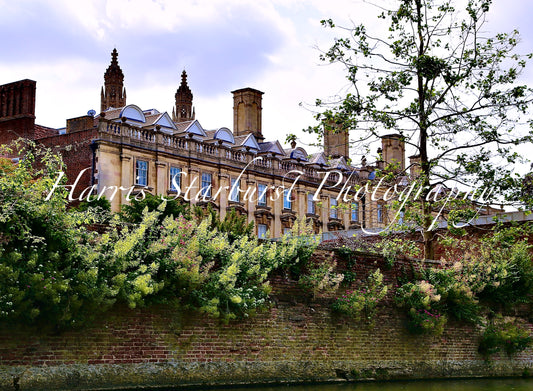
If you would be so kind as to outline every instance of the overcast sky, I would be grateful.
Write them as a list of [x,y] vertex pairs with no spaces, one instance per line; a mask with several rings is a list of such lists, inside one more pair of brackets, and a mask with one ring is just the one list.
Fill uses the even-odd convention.
[[[224,126],[233,128],[231,90],[250,86],[263,91],[263,132],[267,139],[279,139],[284,142],[286,133],[296,133],[304,143],[314,141],[300,130],[314,124],[313,113],[299,106],[300,102],[311,104],[316,99],[334,95],[347,86],[341,67],[320,65],[318,47],[328,49],[336,33],[320,26],[320,19],[332,18],[341,24],[349,22],[375,24],[376,9],[360,0],[270,0],[100,0],[84,1],[62,0],[0,0],[0,35],[2,39],[0,54],[0,85],[25,78],[37,80],[37,124],[53,127],[64,127],[66,119],[83,115],[90,109],[99,110],[103,74],[109,64],[111,52],[115,46],[119,53],[119,63],[125,75],[128,104],[138,104],[142,109],[154,108],[171,113],[182,70],[186,69],[193,94],[197,118],[206,130]],[[495,0],[488,27],[495,32],[508,32],[517,27],[522,35],[521,52],[533,51],[533,0]],[[529,72],[525,79],[533,80]]]

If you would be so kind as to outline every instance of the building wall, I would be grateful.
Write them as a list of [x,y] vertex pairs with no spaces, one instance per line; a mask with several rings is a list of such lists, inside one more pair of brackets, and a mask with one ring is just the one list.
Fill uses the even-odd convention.
[[[140,194],[142,186],[137,185],[136,161],[141,160],[148,163],[147,184],[143,191],[171,198],[177,197],[176,193],[170,191],[170,167],[180,168],[182,173],[181,195],[195,205],[204,205],[211,203],[223,218],[231,207],[248,216],[248,221],[258,224],[267,224],[271,237],[281,237],[285,228],[289,228],[297,216],[306,216],[315,220],[317,231],[329,231],[361,226],[363,214],[360,206],[359,221],[352,221],[350,205],[343,207],[339,201],[336,219],[331,214],[332,199],[338,196],[342,186],[331,188],[338,180],[332,175],[319,193],[319,199],[315,203],[315,215],[308,215],[307,194],[316,194],[324,176],[319,167],[311,167],[295,160],[279,158],[265,154],[261,155],[262,160],[253,160],[260,155],[249,151],[232,149],[219,145],[204,143],[191,138],[174,136],[132,127],[127,124],[101,120],[98,129],[97,141],[98,145],[96,177],[100,192],[105,188],[116,186],[125,189],[111,200],[113,209],[118,212],[121,205],[128,202],[127,195]],[[204,199],[200,194],[202,174],[211,174],[212,199]],[[257,184],[269,185],[266,207],[257,207]],[[239,179],[241,191],[239,202],[233,202],[229,198],[232,179]],[[291,192],[292,204],[290,210],[284,207],[282,187],[293,188]],[[255,188],[255,194],[246,201],[243,194]],[[369,201],[366,208],[368,212],[376,206]],[[353,177],[350,182],[353,187],[360,182]],[[375,226],[376,222],[368,220],[366,226]],[[388,219],[384,218],[379,224],[385,225]],[[367,213],[368,219],[372,217],[372,213]],[[132,187],[133,191],[129,193],[127,189]],[[299,177],[294,186],[295,177]],[[112,193],[106,192],[106,198]]]

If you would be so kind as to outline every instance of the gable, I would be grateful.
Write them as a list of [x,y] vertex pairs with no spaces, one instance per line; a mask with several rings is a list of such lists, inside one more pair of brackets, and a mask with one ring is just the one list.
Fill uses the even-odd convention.
[[286,155],[278,140],[271,142],[264,142],[260,144],[260,148],[261,152],[268,153],[276,154],[284,156]]
[[327,165],[327,162],[323,153],[320,153],[314,160],[313,162],[314,164],[323,165]]
[[204,137],[206,137],[206,135],[205,131],[202,127],[198,121],[199,120],[194,120],[187,128],[184,132],[188,133]]
[[177,129],[175,125],[171,120],[168,114],[165,112],[159,117],[155,123],[156,125],[160,125],[162,127],[168,128],[176,130]]
[[332,162],[331,166],[336,167],[334,168],[348,169],[349,167],[344,158],[345,157],[341,157]]
[[258,145],[256,138],[252,135],[254,134],[250,134],[243,143],[242,146],[247,147],[248,147],[255,150],[259,150],[259,143]]

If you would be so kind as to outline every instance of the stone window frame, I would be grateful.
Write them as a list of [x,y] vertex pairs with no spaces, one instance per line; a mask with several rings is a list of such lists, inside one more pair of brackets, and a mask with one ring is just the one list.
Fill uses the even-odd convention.
[[376,219],[377,223],[383,223],[384,221],[385,207],[383,203],[377,203],[376,210]]
[[314,199],[313,200],[314,194],[310,193],[307,193],[307,213],[315,215],[316,213],[316,205]]
[[330,197],[330,218],[334,219],[338,219],[338,202],[336,198],[334,197]]
[[292,210],[293,201],[292,197],[292,193],[291,189],[284,189],[283,194],[283,209],[286,210]]
[[360,221],[359,220],[359,203],[357,202],[352,202],[351,205],[351,210],[350,215],[351,221],[356,222]]
[[[241,179],[237,178],[230,178],[230,186],[229,190],[228,201],[233,202],[240,202],[240,191],[239,193]],[[238,183],[235,189],[235,194],[233,194],[232,190],[234,185],[236,182]]]

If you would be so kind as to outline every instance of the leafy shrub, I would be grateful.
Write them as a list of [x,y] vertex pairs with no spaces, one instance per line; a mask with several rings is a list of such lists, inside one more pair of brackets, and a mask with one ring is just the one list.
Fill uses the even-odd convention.
[[531,233],[531,226],[527,224],[520,226],[512,226],[504,227],[498,223],[492,232],[481,239],[479,243],[475,243],[463,241],[445,241],[448,246],[462,249],[461,253],[457,254],[452,250],[447,252],[448,266],[455,270],[460,281],[469,287],[474,294],[489,305],[494,303],[509,307],[515,304],[530,301],[533,293],[533,263],[531,253],[531,248],[526,239]]
[[216,229],[220,232],[226,232],[228,235],[228,239],[232,242],[243,236],[253,237],[254,225],[253,221],[249,223],[247,221],[247,216],[238,214],[235,208],[231,208],[225,215],[224,219],[220,219],[220,216],[216,210],[209,204],[207,209],[198,208],[195,210],[195,214],[198,218],[203,219],[210,217],[211,225],[212,229]]
[[479,352],[485,356],[491,355],[503,350],[509,355],[515,354],[524,350],[531,344],[532,338],[529,332],[517,324],[514,320],[507,318],[503,318],[500,316],[486,327],[479,343]]
[[335,252],[338,257],[348,263],[351,262],[354,256],[354,250],[349,247],[344,246],[343,244],[342,246],[335,248]]
[[421,334],[428,333],[436,335],[441,335],[447,322],[446,315],[441,314],[437,311],[432,309],[428,310],[424,309],[417,309],[411,308],[409,312],[408,330],[413,334]]
[[420,255],[421,251],[418,245],[414,241],[396,237],[394,238],[389,238],[385,236],[382,241],[376,244],[376,249],[380,251],[384,258],[386,266],[389,270],[392,268],[396,260],[400,256],[407,256],[416,257]]
[[371,322],[376,312],[377,305],[381,302],[388,292],[388,287],[383,284],[383,276],[379,269],[375,269],[377,270],[368,276],[367,284],[364,288],[357,291],[348,291],[342,296],[337,298],[332,305],[332,310],[351,317],[358,321],[364,320]]
[[131,229],[119,229],[116,225],[108,234],[103,235],[95,254],[102,258],[98,261],[112,271],[112,289],[117,292],[117,297],[134,307],[152,302],[179,303],[189,308],[196,309],[225,320],[248,316],[257,310],[267,306],[270,288],[266,277],[280,265],[298,261],[297,255],[304,243],[295,236],[291,236],[281,243],[267,241],[259,243],[257,238],[244,235],[232,242],[226,233],[213,228],[210,216],[203,220],[166,217],[161,223],[159,215],[165,206],[161,204],[158,209],[151,212],[146,207],[140,224]]
[[84,224],[94,222],[91,215],[67,209],[66,190],[59,188],[46,199],[57,178],[57,172],[63,169],[61,159],[31,142],[20,142],[13,146],[17,154],[23,157],[15,165],[8,159],[0,159],[0,318],[45,326],[65,327],[83,323],[113,304],[113,295],[104,279],[99,273],[99,265],[92,262],[90,257],[97,234],[86,231]]
[[[316,238],[303,236],[312,229],[302,221],[295,223],[292,233],[279,242],[262,241],[243,233],[230,240],[227,233],[214,228],[211,218],[198,220],[182,213],[184,207],[148,196],[145,207],[140,202],[124,212],[135,222],[124,225],[119,214],[112,217],[107,231],[101,235],[87,230],[86,225],[96,221],[92,207],[83,212],[67,208],[66,189],[57,189],[49,199],[45,199],[62,167],[61,159],[30,144],[30,148],[18,150],[23,158],[15,165],[8,159],[0,159],[0,319],[61,328],[83,324],[109,308],[117,301],[126,302],[131,308],[157,303],[175,304],[202,311],[225,320],[248,316],[269,303],[268,275],[278,268],[289,268],[295,264],[307,261],[317,245]],[[37,153],[42,160],[35,164]]]
[[121,215],[124,221],[131,223],[138,224],[140,223],[143,217],[143,213],[146,208],[150,211],[156,211],[162,204],[164,209],[160,209],[159,218],[161,222],[165,217],[170,216],[177,217],[183,215],[190,219],[190,209],[187,204],[179,200],[165,200],[159,197],[146,192],[144,198],[140,200],[133,198],[128,206],[127,204],[122,206]]
[[455,269],[451,268],[445,269],[430,268],[422,271],[422,276],[433,285],[441,299],[436,306],[443,312],[454,317],[455,319],[475,323],[479,321],[479,315],[481,308],[478,303],[478,301],[468,282],[462,280]]

